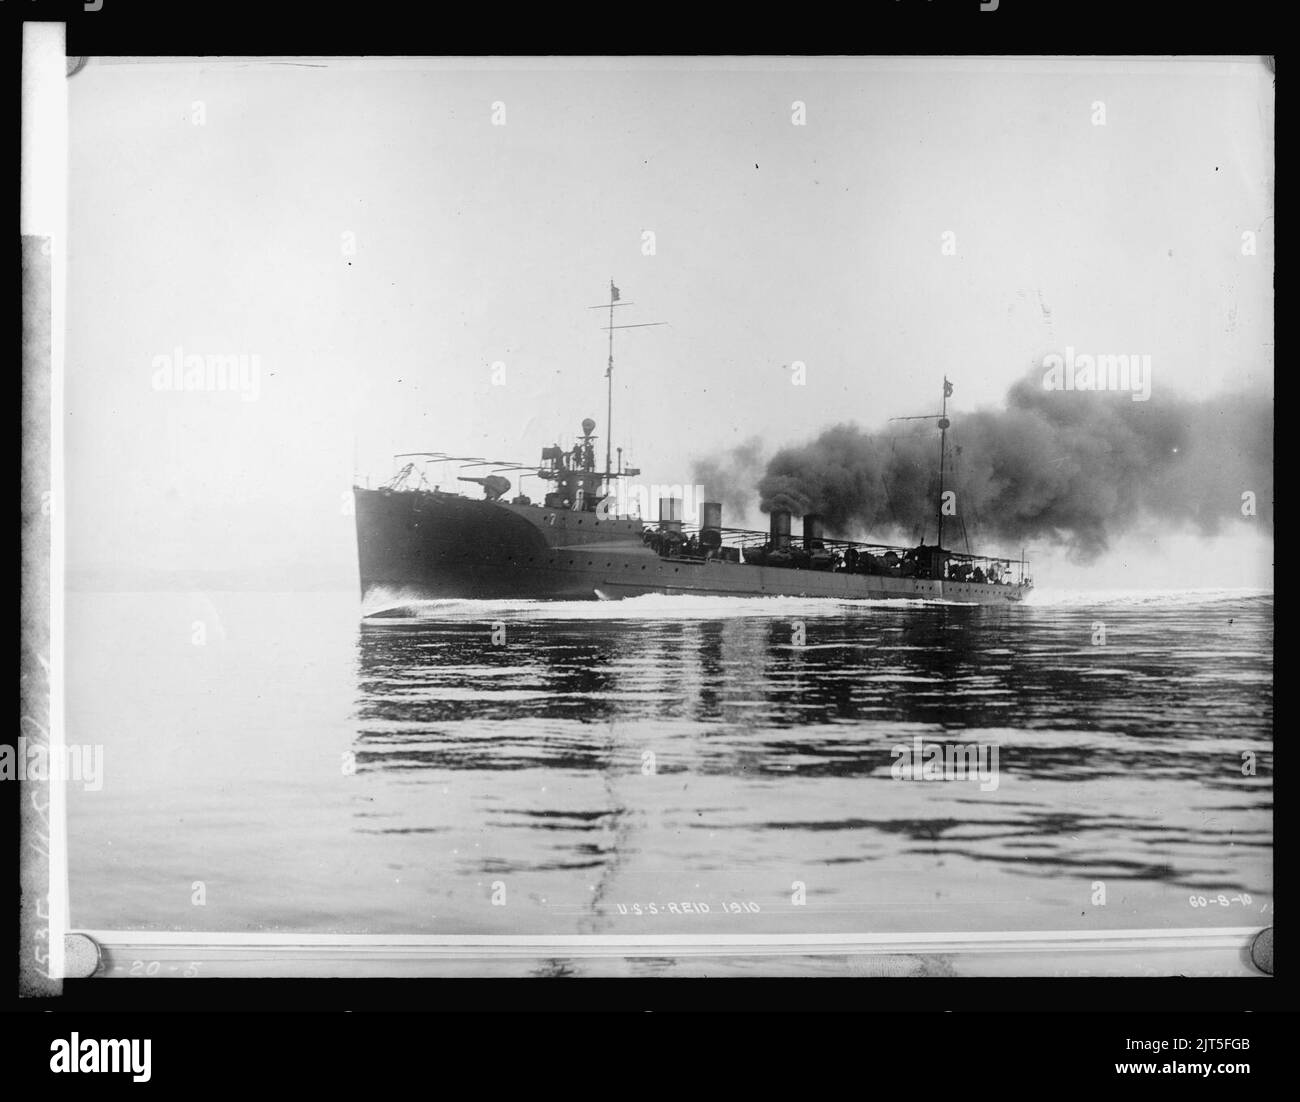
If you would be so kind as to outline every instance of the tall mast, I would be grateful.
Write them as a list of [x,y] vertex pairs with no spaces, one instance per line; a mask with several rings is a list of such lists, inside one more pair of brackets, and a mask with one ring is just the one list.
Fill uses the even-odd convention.
[[[952,394],[953,386],[945,375],[943,385],[943,395],[938,422],[941,432],[939,475],[939,497],[937,505],[937,546],[942,549],[943,522],[944,464],[946,449],[946,429],[951,426],[946,414],[946,399]],[[934,414],[890,418],[890,422],[899,421],[933,420]]]
[[610,278],[610,302],[591,307],[589,309],[609,309],[609,334],[608,355],[606,376],[607,380],[606,460],[604,472],[607,483],[613,473],[611,468],[612,456],[611,452],[612,440],[612,387],[614,331],[620,329],[665,325],[665,322],[640,323],[625,325],[614,325],[614,307],[635,305],[630,302],[621,302],[619,289]]
[[937,544],[942,549],[943,533],[943,505],[946,444],[946,431],[950,423],[946,416],[946,400],[952,391],[952,387],[945,374],[943,386],[943,396],[938,424],[941,430],[941,439],[939,473],[939,495],[937,517]]
[[614,328],[614,306],[620,296],[611,276],[610,285],[609,324],[609,346],[607,368],[607,418],[605,427],[606,431],[606,459],[605,470],[607,474],[611,469],[612,417],[612,383]]

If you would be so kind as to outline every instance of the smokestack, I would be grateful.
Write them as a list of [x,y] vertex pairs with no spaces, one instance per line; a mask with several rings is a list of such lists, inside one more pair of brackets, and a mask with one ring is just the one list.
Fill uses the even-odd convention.
[[774,549],[781,549],[788,548],[790,540],[790,526],[791,514],[784,510],[772,510],[770,524],[770,540]]
[[823,524],[822,517],[817,514],[806,514],[803,518],[803,541],[804,549],[809,551],[823,547]]
[[682,531],[682,498],[659,498],[659,507],[660,527],[665,530]]
[[722,517],[722,504],[717,502],[703,502],[701,506],[701,526],[700,537],[702,545],[708,550],[715,550],[721,547],[722,541],[721,525]]

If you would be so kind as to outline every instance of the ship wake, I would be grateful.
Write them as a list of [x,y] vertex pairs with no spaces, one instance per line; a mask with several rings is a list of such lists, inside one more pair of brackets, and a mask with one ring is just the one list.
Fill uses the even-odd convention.
[[809,618],[846,615],[875,608],[891,608],[954,603],[926,600],[874,599],[839,599],[783,596],[761,597],[735,597],[651,594],[615,600],[563,601],[508,599],[484,600],[382,600],[362,611],[368,621],[419,619],[450,620],[518,619],[555,620],[711,620],[745,617]]

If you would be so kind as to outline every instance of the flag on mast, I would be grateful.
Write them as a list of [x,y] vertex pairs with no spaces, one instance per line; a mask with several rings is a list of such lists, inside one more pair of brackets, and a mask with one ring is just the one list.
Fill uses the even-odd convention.
[[620,293],[618,288],[614,284],[611,279],[610,289],[611,287],[611,302],[618,302],[620,299]]
[[944,384],[944,396],[947,397],[952,396],[953,392],[953,385],[945,377]]

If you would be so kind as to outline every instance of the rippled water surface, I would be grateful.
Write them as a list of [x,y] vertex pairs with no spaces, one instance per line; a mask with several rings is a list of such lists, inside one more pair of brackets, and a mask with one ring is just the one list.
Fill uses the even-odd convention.
[[[104,746],[104,787],[70,794],[72,922],[81,928],[439,933],[728,933],[952,931],[1268,925],[1272,899],[1272,598],[1263,594],[1037,595],[1028,607],[655,598],[608,604],[444,603],[405,607],[362,621],[354,594],[69,594],[68,741]],[[903,754],[938,745],[979,751],[984,774],[929,779]]]

